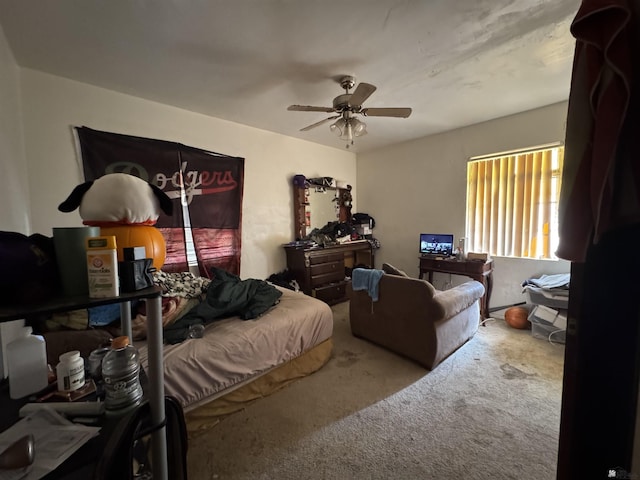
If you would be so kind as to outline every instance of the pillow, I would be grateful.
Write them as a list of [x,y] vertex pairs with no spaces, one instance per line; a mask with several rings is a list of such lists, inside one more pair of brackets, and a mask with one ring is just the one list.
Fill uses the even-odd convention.
[[387,274],[409,277],[405,272],[399,269],[388,263],[383,263],[382,268],[383,271]]

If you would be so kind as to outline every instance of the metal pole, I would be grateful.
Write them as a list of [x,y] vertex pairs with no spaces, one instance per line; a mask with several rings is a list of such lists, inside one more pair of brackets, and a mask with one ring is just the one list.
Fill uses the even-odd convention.
[[133,343],[132,333],[131,316],[131,301],[120,302],[121,329],[121,334],[128,336],[131,345]]
[[[161,297],[158,293],[158,297],[147,299],[148,353],[149,357],[148,370],[150,394],[149,398],[152,424],[157,425],[165,421],[163,354],[162,320]],[[166,439],[166,426],[153,432],[152,436],[153,480],[168,480],[167,452]]]

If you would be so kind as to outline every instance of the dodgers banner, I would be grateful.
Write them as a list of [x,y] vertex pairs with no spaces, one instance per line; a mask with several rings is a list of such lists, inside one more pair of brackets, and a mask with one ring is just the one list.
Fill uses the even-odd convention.
[[174,201],[174,214],[170,216],[161,214],[156,225],[162,232],[167,242],[167,263],[170,270],[186,267],[185,228],[189,227],[192,232],[199,264],[203,267],[215,264],[234,273],[239,273],[240,241],[243,190],[244,158],[225,155],[196,148],[173,142],[100,131],[85,127],[75,127],[82,157],[85,181],[90,181],[110,173],[125,173],[137,176],[159,187]]

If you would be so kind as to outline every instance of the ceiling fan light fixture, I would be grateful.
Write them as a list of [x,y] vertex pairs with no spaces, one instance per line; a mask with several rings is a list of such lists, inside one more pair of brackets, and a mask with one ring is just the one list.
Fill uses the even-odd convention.
[[367,134],[366,124],[355,118],[339,118],[334,124],[330,125],[330,130],[344,141],[352,141],[354,137],[359,137]]
[[351,123],[353,128],[353,134],[355,137],[359,137],[367,134],[366,125],[365,123],[355,118],[350,120]]
[[341,134],[340,139],[350,142],[352,141],[354,136],[353,127],[351,121],[352,120],[348,120],[345,125],[342,135]]
[[340,137],[342,137],[345,131],[345,128],[347,124],[347,121],[343,118],[341,118],[331,125],[330,126],[330,131],[332,132],[336,135]]
[[351,76],[346,76],[340,79],[341,86],[345,89],[345,93],[333,98],[333,107],[324,107],[308,105],[290,105],[287,110],[291,111],[336,113],[334,115],[300,129],[300,131],[307,131],[337,119],[330,127],[330,131],[343,140],[347,142],[347,148],[354,143],[354,138],[363,136],[367,134],[367,124],[354,117],[357,115],[377,117],[387,117],[406,118],[410,116],[412,109],[407,107],[363,108],[362,104],[378,89],[372,84],[360,83],[351,94],[350,90],[355,86],[355,78]]

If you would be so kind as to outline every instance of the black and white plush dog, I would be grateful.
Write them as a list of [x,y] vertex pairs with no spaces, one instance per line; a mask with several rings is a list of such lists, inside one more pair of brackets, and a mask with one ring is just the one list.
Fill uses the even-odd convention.
[[155,225],[161,212],[172,216],[173,206],[171,199],[159,188],[135,176],[122,173],[112,173],[103,176],[93,181],[89,181],[75,187],[67,199],[59,205],[58,210],[69,213],[79,207],[79,212],[84,224],[93,226],[138,225]]

